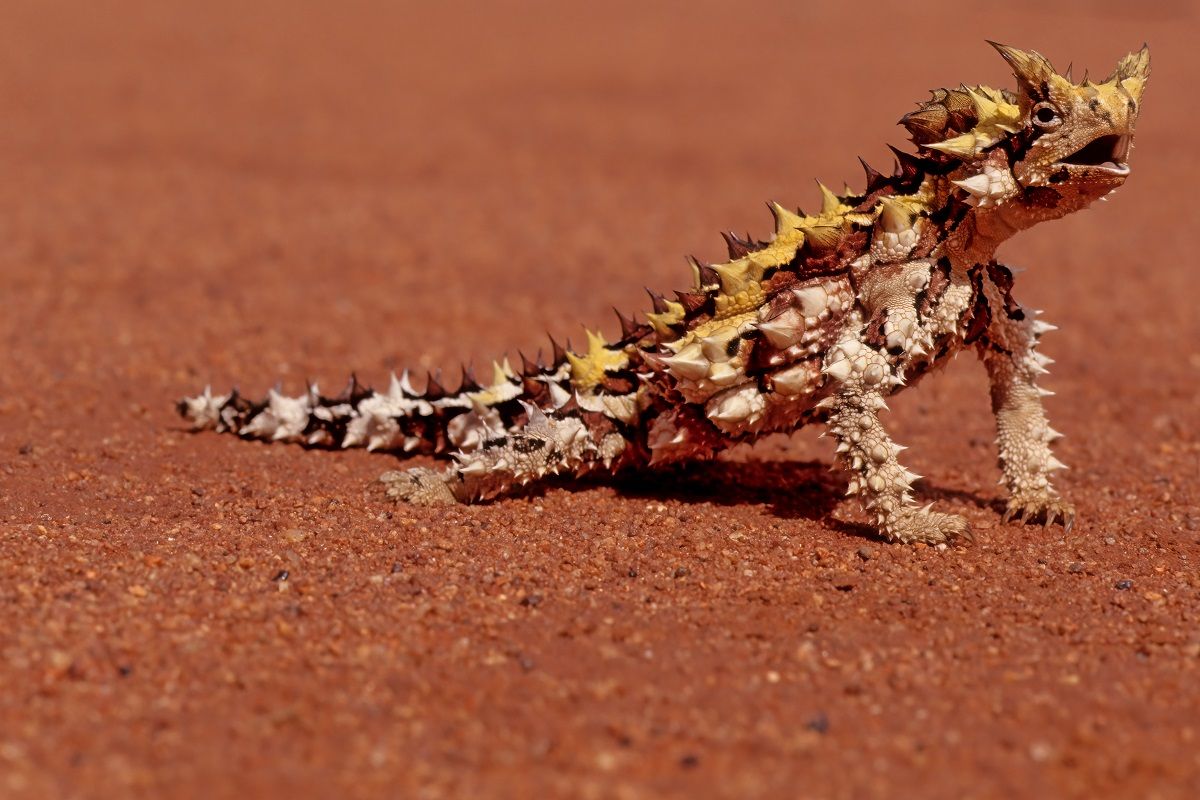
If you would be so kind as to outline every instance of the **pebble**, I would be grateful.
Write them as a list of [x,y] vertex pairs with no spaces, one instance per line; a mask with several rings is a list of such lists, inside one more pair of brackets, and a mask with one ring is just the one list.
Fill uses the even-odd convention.
[[1115,588],[1122,591],[1131,589],[1133,585],[1133,581],[1128,579],[1121,579],[1114,584]]
[[865,545],[857,549],[857,556],[864,561],[868,561],[877,555],[874,548]]

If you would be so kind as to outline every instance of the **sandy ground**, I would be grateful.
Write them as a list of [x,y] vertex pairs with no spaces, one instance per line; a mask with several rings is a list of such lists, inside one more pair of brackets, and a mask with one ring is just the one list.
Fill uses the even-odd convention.
[[[976,4],[922,2],[920,13],[808,10],[805,4],[497,4],[158,3],[11,2],[0,27],[0,789],[3,797],[246,796],[878,797],[1193,796],[1200,787],[1200,328],[1196,282],[1196,7],[1185,3]],[[208,382],[260,393],[276,381],[338,386],[351,370],[378,384],[395,365],[446,366],[539,347],[544,330],[578,339],[581,322],[616,330],[609,306],[644,307],[643,284],[669,290],[688,280],[681,255],[721,256],[720,228],[767,232],[766,199],[811,206],[814,180],[859,183],[856,154],[885,166],[895,120],[933,85],[1009,81],[985,37],[1029,47],[1102,77],[1125,51],[1151,41],[1155,63],[1129,183],[1110,203],[1015,239],[1001,256],[1022,267],[1017,295],[1062,327],[1045,344],[1056,360],[1049,403],[1080,519],[1073,534],[1000,524],[985,375],[971,357],[895,401],[889,423],[924,480],[920,494],[970,518],[980,541],[965,551],[890,546],[869,538],[829,471],[830,445],[806,432],[685,473],[578,487],[452,511],[392,507],[371,482],[392,458],[253,444],[180,430],[171,404]]]

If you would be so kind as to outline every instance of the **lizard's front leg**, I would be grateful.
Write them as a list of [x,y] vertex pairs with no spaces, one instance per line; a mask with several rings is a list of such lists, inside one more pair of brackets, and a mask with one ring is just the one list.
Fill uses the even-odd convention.
[[911,482],[919,477],[900,465],[896,456],[903,448],[892,441],[879,419],[878,411],[886,406],[883,398],[900,379],[886,355],[849,335],[832,348],[826,359],[824,372],[839,383],[837,392],[821,402],[830,411],[827,421],[829,430],[836,438],[839,463],[852,473],[848,493],[859,494],[865,507],[874,513],[879,532],[890,541],[940,543],[961,537],[971,539],[969,525],[963,517],[932,511],[930,506],[918,507],[912,499]]
[[990,377],[992,406],[996,418],[999,459],[1004,483],[1010,495],[1004,517],[1006,522],[1015,517],[1020,523],[1042,519],[1047,526],[1060,518],[1067,532],[1074,525],[1075,509],[1061,498],[1051,482],[1051,473],[1066,467],[1052,454],[1049,444],[1062,435],[1049,426],[1041,398],[1051,393],[1035,385],[1037,376],[1047,372],[1046,365],[1052,361],[1036,351],[1038,337],[1053,327],[1035,320],[1032,314],[1017,310],[1012,313],[998,313],[989,327],[987,337],[980,342],[979,351]]

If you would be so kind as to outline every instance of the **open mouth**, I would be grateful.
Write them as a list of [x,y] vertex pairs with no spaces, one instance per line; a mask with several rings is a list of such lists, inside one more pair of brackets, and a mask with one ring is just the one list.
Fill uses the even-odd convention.
[[1127,135],[1114,135],[1098,137],[1062,160],[1062,164],[1099,170],[1115,176],[1126,176],[1130,171],[1127,161],[1131,137]]

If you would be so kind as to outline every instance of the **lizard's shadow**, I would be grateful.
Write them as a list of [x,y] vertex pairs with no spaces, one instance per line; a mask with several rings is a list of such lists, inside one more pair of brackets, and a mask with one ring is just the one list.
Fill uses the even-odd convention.
[[[876,540],[880,537],[870,525],[836,519],[832,512],[845,502],[845,480],[830,471],[829,465],[818,461],[757,460],[697,462],[663,469],[632,471],[601,482],[626,497],[651,501],[668,499],[689,504],[710,504],[719,506],[764,505],[774,515],[784,519],[809,519],[850,535]],[[974,493],[943,487],[922,480],[916,493],[919,501],[953,501],[993,510],[995,502]]]

